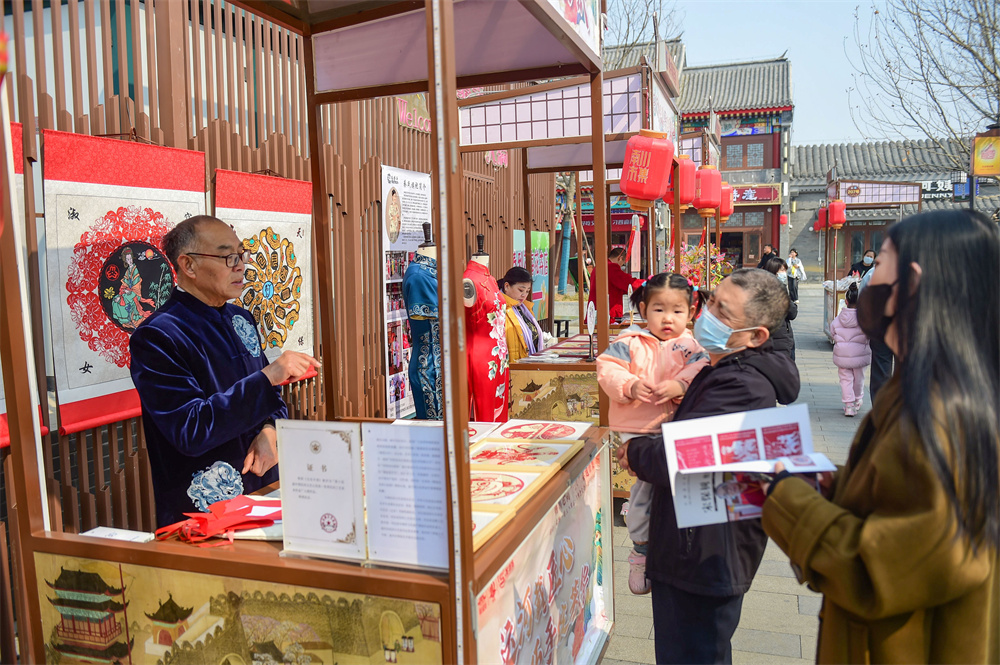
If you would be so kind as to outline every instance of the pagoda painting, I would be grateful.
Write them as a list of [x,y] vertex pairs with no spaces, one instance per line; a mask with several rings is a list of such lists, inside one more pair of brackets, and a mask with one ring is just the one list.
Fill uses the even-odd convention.
[[60,621],[55,629],[49,646],[58,656],[58,662],[73,664],[118,663],[127,662],[132,649],[132,640],[126,641],[123,624],[116,616],[125,612],[128,603],[117,602],[116,597],[124,601],[123,589],[109,586],[99,574],[62,568],[55,582],[45,581],[56,596],[47,598],[60,615]]

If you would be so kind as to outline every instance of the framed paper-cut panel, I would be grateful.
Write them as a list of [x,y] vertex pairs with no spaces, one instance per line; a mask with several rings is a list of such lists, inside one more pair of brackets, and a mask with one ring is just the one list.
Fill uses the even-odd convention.
[[514,515],[515,511],[509,508],[501,511],[472,510],[473,543],[474,550],[477,550],[490,539],[497,534],[500,529],[507,524]]
[[215,181],[215,215],[232,226],[250,254],[250,261],[246,267],[244,290],[237,304],[251,312],[257,322],[265,355],[272,361],[287,349],[314,355],[314,313],[312,286],[312,183],[262,175],[216,170]]
[[477,504],[517,508],[530,498],[554,472],[554,467],[537,472],[529,471],[512,471],[496,469],[485,470],[481,469],[474,469],[470,471],[471,489],[472,508],[477,509]]
[[176,278],[161,248],[163,235],[179,221],[205,212],[205,161],[204,153],[55,131],[42,131],[48,291],[56,385],[62,431],[73,432],[138,414],[138,401],[130,375],[129,339],[134,329],[170,298]]
[[491,438],[513,440],[573,440],[582,438],[589,429],[591,425],[585,422],[551,422],[524,420],[511,420],[495,430]]
[[499,441],[487,439],[472,450],[470,454],[470,462],[474,468],[503,467],[509,469],[517,467],[539,467],[546,468],[550,466],[560,468],[582,448],[583,441],[538,442],[534,441]]

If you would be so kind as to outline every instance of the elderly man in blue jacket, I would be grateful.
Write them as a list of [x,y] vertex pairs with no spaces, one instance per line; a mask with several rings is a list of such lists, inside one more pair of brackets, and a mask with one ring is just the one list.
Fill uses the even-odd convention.
[[184,519],[183,512],[206,511],[213,502],[256,490],[278,479],[275,420],[287,416],[279,385],[304,374],[319,362],[304,353],[286,351],[269,365],[252,313],[230,302],[239,298],[244,288],[244,271],[248,255],[231,227],[215,217],[201,215],[182,221],[164,236],[163,249],[176,272],[177,285],[169,300],[135,330],[130,341],[132,378],[141,400],[144,430],[149,451],[158,526],[165,526]]

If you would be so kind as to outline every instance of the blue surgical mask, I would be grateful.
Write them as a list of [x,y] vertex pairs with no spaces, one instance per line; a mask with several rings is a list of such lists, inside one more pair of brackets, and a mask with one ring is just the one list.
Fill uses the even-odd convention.
[[787,281],[788,277],[786,272],[780,272],[776,273],[777,278],[784,284],[787,284]]
[[756,328],[733,329],[722,322],[706,308],[695,322],[694,331],[694,338],[707,352],[717,354],[726,354],[735,351],[727,346],[730,337],[735,333],[754,329]]
[[870,265],[874,262],[874,258],[869,256],[865,256],[864,258],[863,256],[863,261],[864,265]]

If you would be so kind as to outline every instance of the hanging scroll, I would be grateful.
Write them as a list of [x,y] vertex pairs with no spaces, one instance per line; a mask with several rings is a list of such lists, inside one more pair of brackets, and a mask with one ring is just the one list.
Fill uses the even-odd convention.
[[60,404],[60,429],[65,434],[139,415],[139,402],[130,377],[129,341],[132,331],[169,299],[176,278],[161,248],[163,235],[179,221],[205,212],[205,161],[204,153],[47,130],[42,132],[48,290],[57,396]]

